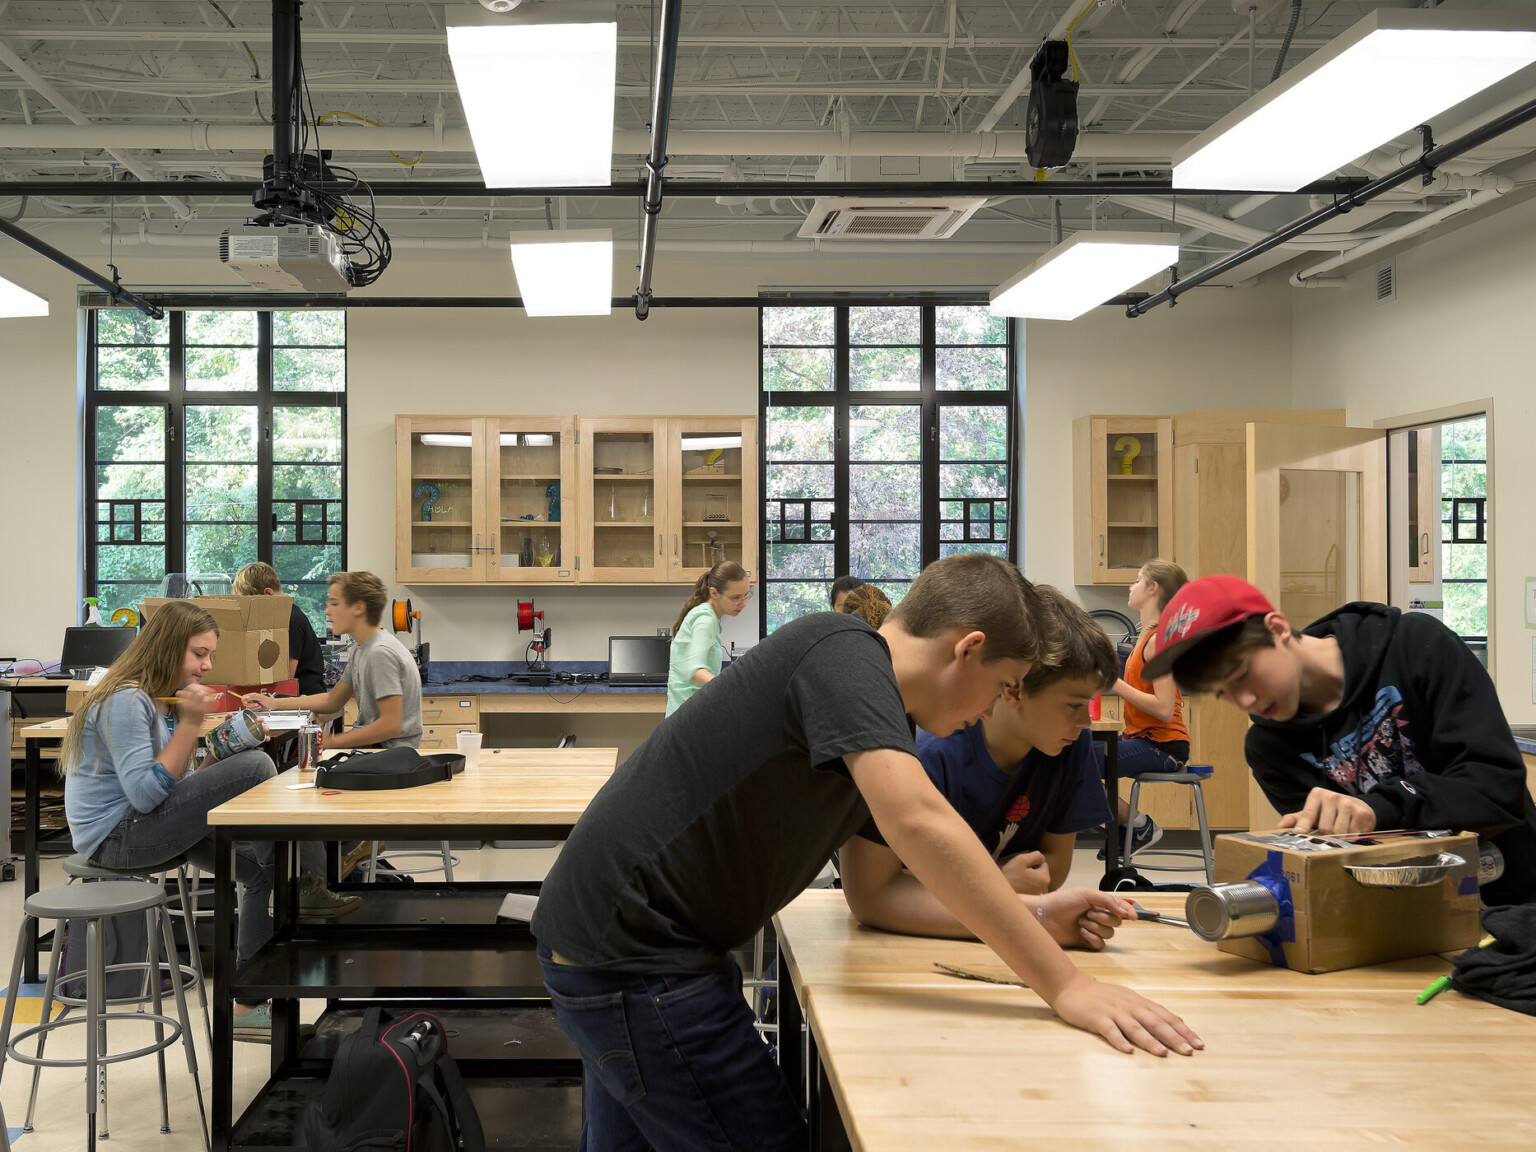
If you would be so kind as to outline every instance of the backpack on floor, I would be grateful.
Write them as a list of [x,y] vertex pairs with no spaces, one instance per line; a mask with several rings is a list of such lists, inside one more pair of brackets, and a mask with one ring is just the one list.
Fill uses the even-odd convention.
[[440,1019],[428,1013],[413,1013],[396,1018],[378,1007],[368,1008],[359,1028],[341,1041],[322,1095],[309,1106],[302,1123],[306,1147],[314,1152],[361,1152],[366,1149],[398,1149],[402,1152],[485,1152],[485,1139],[478,1115],[454,1060],[447,1052],[447,1039]]

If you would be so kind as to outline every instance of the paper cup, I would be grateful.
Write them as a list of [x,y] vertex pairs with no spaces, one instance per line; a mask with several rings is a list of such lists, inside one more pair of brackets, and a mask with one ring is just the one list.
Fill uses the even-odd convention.
[[483,736],[481,732],[458,732],[457,737],[457,750],[465,759],[465,770],[473,769],[478,766]]

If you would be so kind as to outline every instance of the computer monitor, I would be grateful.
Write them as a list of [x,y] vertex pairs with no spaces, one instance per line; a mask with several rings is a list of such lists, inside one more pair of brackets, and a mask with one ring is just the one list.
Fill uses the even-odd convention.
[[667,637],[647,636],[609,636],[609,684],[652,685],[667,683],[670,658],[670,642]]
[[110,665],[130,646],[138,631],[130,627],[75,626],[66,629],[60,666],[61,671],[70,672],[77,668],[105,667]]

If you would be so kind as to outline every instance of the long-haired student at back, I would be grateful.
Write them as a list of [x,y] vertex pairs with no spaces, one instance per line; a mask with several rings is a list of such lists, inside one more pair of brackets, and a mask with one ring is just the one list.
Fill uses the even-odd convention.
[[699,577],[691,595],[684,604],[674,625],[670,649],[666,715],[670,716],[701,688],[720,673],[723,661],[721,623],[723,616],[739,616],[750,598],[751,588],[745,569],[733,561],[721,561]]
[[[193,759],[202,723],[216,695],[200,683],[210,670],[220,634],[215,620],[194,602],[177,600],[164,605],[150,617],[141,633],[88,693],[71,722],[64,742],[65,806],[74,849],[93,865],[121,869],[150,867],[182,854],[210,874],[216,865],[213,835],[206,820],[209,811],[276,774],[272,761],[261,749],[249,749],[194,769]],[[272,926],[267,907],[271,886],[272,849],[269,843],[236,844],[236,879],[240,886],[237,963],[244,964],[270,938]],[[236,1001],[236,1038],[269,1039],[271,1022],[262,1001]]]
[[1192,1053],[1201,1041],[1176,1016],[1128,989],[1096,982],[1075,967],[1058,945],[1079,942],[1086,917],[1130,918],[1133,909],[1110,893],[1078,889],[1025,898],[1015,893],[972,831],[932,784],[919,761],[911,723],[942,736],[977,721],[1039,661],[1053,626],[1033,586],[1009,563],[992,555],[966,554],[940,559],[920,574],[878,632],[853,615],[819,611],[784,624],[733,664],[727,688],[707,687],[659,726],[602,788],[579,821],[544,885],[531,926],[560,1024],[581,1053],[585,1072],[584,1149],[804,1148],[806,1121],[758,1033],[729,950],[749,941],[770,916],[806,887],[840,846],[873,819],[884,840],[950,914],[986,943],[1067,1022],[1099,1034],[1121,1050]]

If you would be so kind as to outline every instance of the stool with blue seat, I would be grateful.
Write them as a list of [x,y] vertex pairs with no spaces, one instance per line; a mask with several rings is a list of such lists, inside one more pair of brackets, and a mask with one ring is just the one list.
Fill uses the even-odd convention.
[[[1174,784],[1192,788],[1198,827],[1200,834],[1202,847],[1200,852],[1152,847],[1144,849],[1138,856],[1200,857],[1202,864],[1155,866],[1156,870],[1177,872],[1204,871],[1208,884],[1214,884],[1214,859],[1210,829],[1206,813],[1202,785],[1213,776],[1214,765],[1187,764],[1178,772],[1145,772],[1130,776],[1131,786],[1128,801],[1131,812],[1137,812],[1140,789],[1143,784]],[[1132,860],[1133,820],[1125,824],[1124,860],[1128,863]]]

